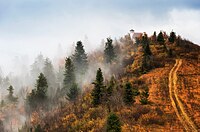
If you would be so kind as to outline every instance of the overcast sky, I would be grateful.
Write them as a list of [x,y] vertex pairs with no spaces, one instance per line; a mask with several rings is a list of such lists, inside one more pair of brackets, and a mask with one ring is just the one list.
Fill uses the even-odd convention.
[[41,52],[46,56],[53,57],[56,53],[58,44],[61,44],[65,49],[66,54],[71,48],[72,43],[84,39],[86,35],[88,37],[90,44],[85,46],[88,51],[100,45],[101,40],[107,37],[117,38],[128,33],[130,29],[134,29],[139,32],[145,32],[152,34],[154,30],[158,32],[161,30],[167,31],[168,34],[173,29],[177,34],[198,44],[200,44],[200,38],[199,34],[200,26],[200,0],[0,0],[0,65],[3,69],[8,71],[13,59],[17,56],[21,56],[28,55],[30,63],[35,56]]

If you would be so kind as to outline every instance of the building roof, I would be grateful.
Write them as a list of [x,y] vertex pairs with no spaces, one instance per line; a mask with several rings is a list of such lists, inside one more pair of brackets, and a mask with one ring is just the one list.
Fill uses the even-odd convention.
[[134,33],[132,37],[133,39],[134,37],[134,39],[139,37],[143,35],[142,33]]

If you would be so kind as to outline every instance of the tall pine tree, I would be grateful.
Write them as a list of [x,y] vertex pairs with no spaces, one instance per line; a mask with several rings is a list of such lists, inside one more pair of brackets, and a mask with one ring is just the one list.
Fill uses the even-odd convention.
[[162,34],[161,30],[157,37],[157,42],[161,43],[159,44],[164,44],[165,40],[164,39],[163,32]]
[[88,68],[88,64],[87,55],[85,52],[84,46],[83,45],[81,41],[78,41],[75,48],[75,52],[72,57],[73,62],[75,67],[75,71],[79,74],[81,75],[85,74]]
[[74,66],[70,58],[66,58],[65,63],[64,79],[63,82],[64,93],[70,92],[69,91],[69,89],[73,86],[71,85],[75,84],[76,78],[75,80]]
[[170,34],[169,39],[168,38],[169,42],[174,43],[176,39],[176,35],[175,32],[172,31]]
[[70,88],[68,93],[67,94],[67,98],[68,100],[73,102],[76,101],[77,98],[79,94],[79,89],[77,84],[73,84]]
[[116,55],[112,42],[114,41],[110,38],[107,38],[107,41],[105,45],[104,56],[106,63],[110,63],[113,62],[116,57]]
[[147,34],[145,33],[142,38],[142,44],[144,55],[152,55],[152,52],[151,52],[149,44],[149,40]]
[[57,86],[56,82],[56,78],[53,66],[51,62],[47,57],[45,60],[45,62],[43,70],[44,76],[46,77],[49,89],[48,87],[48,94],[49,96],[53,96],[56,90]]
[[94,88],[92,92],[92,98],[93,98],[92,102],[94,106],[96,106],[100,104],[101,104],[103,96],[105,91],[104,88],[104,84],[103,80],[104,80],[102,72],[100,68],[97,70],[96,79],[94,83],[93,81],[94,87]]
[[46,100],[47,99],[47,95],[48,85],[47,80],[43,73],[40,73],[39,77],[38,78],[36,86],[36,90],[37,98],[42,101]]
[[17,98],[13,96],[14,91],[13,93],[14,89],[12,85],[11,84],[7,90],[9,91],[8,98],[9,101],[13,102],[17,101]]
[[29,102],[27,102],[31,108],[33,111],[33,109],[37,109],[39,106],[43,106],[43,105],[47,100],[47,96],[48,98],[47,94],[48,86],[47,80],[44,75],[45,74],[41,73],[40,74],[36,82],[36,88],[32,90],[32,91],[27,97],[27,101]]
[[124,102],[126,105],[130,105],[134,103],[135,101],[133,95],[134,95],[131,83],[130,84],[129,82],[125,84],[124,98]]

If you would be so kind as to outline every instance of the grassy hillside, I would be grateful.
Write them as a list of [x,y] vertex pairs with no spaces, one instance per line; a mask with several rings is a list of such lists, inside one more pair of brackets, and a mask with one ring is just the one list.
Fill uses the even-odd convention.
[[[154,37],[148,37],[151,54],[147,56],[145,66],[144,63],[144,48],[142,42],[142,37],[140,42],[134,43],[130,38],[128,34],[118,40],[114,43],[118,56],[117,61],[105,66],[111,71],[104,75],[104,81],[106,86],[108,87],[112,74],[114,77],[114,85],[112,95],[108,97],[108,99],[95,108],[92,104],[92,99],[91,92],[94,87],[91,83],[84,84],[82,93],[75,102],[71,102],[65,101],[60,103],[57,107],[50,111],[46,112],[33,112],[30,117],[30,121],[21,129],[22,131],[33,130],[40,130],[52,132],[58,131],[63,132],[69,131],[74,132],[80,131],[87,132],[89,131],[94,132],[99,132],[106,131],[107,118],[110,112],[114,112],[119,117],[121,124],[122,132],[147,131],[184,131],[184,127],[178,118],[172,106],[169,94],[169,75],[170,71],[174,65],[176,59],[180,59],[184,60],[177,72],[178,78],[177,85],[179,98],[184,105],[185,110],[198,129],[200,129],[200,75],[200,64],[198,63],[200,59],[200,46],[196,45],[189,41],[184,40],[179,37],[176,38],[175,42],[171,43],[166,38],[165,42],[161,44],[157,41],[152,39]],[[124,85],[129,81],[135,91],[139,91],[139,95],[135,95],[135,102],[128,106],[123,102],[124,90]],[[103,50],[92,52],[88,57],[90,64],[103,63]],[[141,104],[141,99],[146,89],[149,93],[148,102],[147,104]],[[101,64],[97,64],[96,66],[101,66]],[[104,74],[107,71],[102,70]]]

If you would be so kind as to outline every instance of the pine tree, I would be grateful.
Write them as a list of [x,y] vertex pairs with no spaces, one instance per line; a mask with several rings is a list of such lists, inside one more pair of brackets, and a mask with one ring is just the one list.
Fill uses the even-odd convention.
[[49,89],[48,87],[48,94],[49,96],[53,96],[56,90],[57,85],[56,84],[56,76],[55,75],[53,66],[51,62],[48,58],[46,58],[43,70],[44,74],[45,78],[46,77]]
[[106,63],[110,63],[113,62],[116,57],[115,51],[112,43],[114,41],[110,38],[107,38],[107,41],[105,46],[104,55]]
[[44,58],[42,54],[39,54],[35,59],[34,63],[31,65],[31,76],[33,79],[37,79],[38,75],[41,73],[44,66]]
[[121,123],[118,117],[115,113],[110,113],[107,119],[107,124],[106,131],[109,132],[121,132]]
[[75,79],[74,66],[70,58],[66,58],[65,63],[65,69],[64,74],[63,87],[66,94],[72,86],[74,84],[75,84],[76,79],[75,81]]
[[174,43],[176,39],[176,35],[175,32],[172,31],[170,34],[170,36],[168,40],[170,41],[168,42]]
[[32,110],[37,109],[37,107],[44,104],[47,100],[47,96],[48,84],[46,79],[43,73],[40,73],[40,74],[37,80],[36,81],[36,88],[34,89],[32,89],[32,91],[27,97],[27,102],[31,109]]
[[142,43],[144,54],[145,55],[152,55],[152,53],[150,49],[148,37],[146,33],[145,33],[143,37],[142,38]]
[[155,42],[157,41],[157,37],[156,32],[155,30],[152,37],[152,41]]
[[43,73],[40,73],[40,74],[37,81],[36,88],[36,94],[38,99],[42,101],[46,100],[47,98],[47,93],[48,85],[47,80]]
[[115,85],[115,79],[113,75],[110,80],[109,84],[107,88],[107,95],[110,96],[112,95]]
[[79,89],[77,84],[73,84],[70,88],[68,93],[67,94],[68,98],[66,98],[70,101],[75,101],[77,98],[79,94]]
[[75,70],[77,73],[82,75],[85,74],[88,68],[88,64],[87,55],[85,52],[84,47],[81,41],[78,41],[75,48],[75,52],[72,57],[73,62],[75,67]]
[[125,84],[125,88],[124,97],[124,102],[126,105],[130,105],[135,102],[134,98],[133,97],[133,92],[132,88],[131,83],[130,84],[129,82]]
[[8,100],[12,102],[15,101],[17,101],[17,98],[13,96],[14,91],[13,93],[14,89],[12,85],[11,84],[7,90],[9,91],[8,98]]
[[92,96],[93,98],[92,102],[94,106],[96,106],[100,104],[101,104],[103,95],[104,95],[104,91],[105,93],[104,88],[103,75],[101,70],[100,67],[97,71],[96,78],[95,82],[93,82],[94,86],[94,88],[92,92]]
[[164,39],[163,32],[162,34],[161,30],[157,37],[157,41],[161,44],[164,44],[165,40]]
[[13,93],[15,92],[13,92],[14,90],[14,89],[12,85],[11,84],[7,90],[9,91],[9,97],[13,97]]

